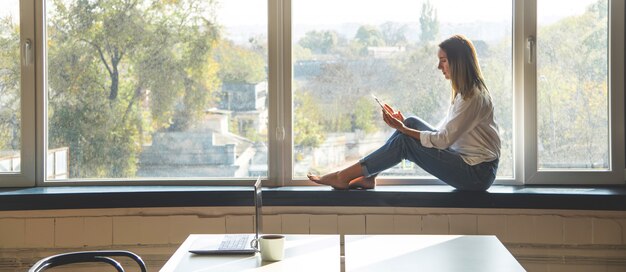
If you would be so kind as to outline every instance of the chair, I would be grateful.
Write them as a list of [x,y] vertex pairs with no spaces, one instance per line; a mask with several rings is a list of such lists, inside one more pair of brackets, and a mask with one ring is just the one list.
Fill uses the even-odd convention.
[[100,262],[107,263],[116,268],[118,272],[125,272],[125,271],[121,264],[112,257],[127,257],[134,260],[138,265],[142,272],[146,272],[147,270],[144,261],[136,254],[130,251],[116,250],[103,250],[99,251],[84,251],[65,253],[46,257],[40,260],[31,267],[28,272],[38,272],[46,270],[46,269],[63,265],[77,263]]

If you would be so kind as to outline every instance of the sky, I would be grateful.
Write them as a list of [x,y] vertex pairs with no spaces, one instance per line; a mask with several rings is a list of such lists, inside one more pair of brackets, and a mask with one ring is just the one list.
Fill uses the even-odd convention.
[[[346,22],[378,24],[392,20],[398,22],[415,22],[419,20],[421,5],[425,0],[293,0],[294,22],[298,24],[334,24]],[[436,6],[440,22],[455,23],[473,21],[477,19],[487,22],[500,22],[511,18],[512,1],[500,0],[430,0]],[[220,23],[227,26],[238,25],[254,25],[266,20],[267,16],[259,16],[259,12],[267,12],[266,0],[218,0],[221,8],[218,17]],[[550,11],[545,20],[549,22],[568,15],[582,13],[587,5],[596,0],[538,0],[538,5]],[[14,15],[14,20],[18,19],[19,0],[0,0],[0,17],[4,17],[10,14]]]
[[[392,20],[399,22],[414,22],[419,21],[421,6],[425,0],[292,0],[294,22],[301,24],[334,24],[346,22],[356,22],[381,23]],[[512,1],[500,0],[431,0],[432,4],[436,6],[440,21],[455,23],[474,21],[478,19],[487,22],[498,22],[512,19]],[[258,22],[258,10],[267,10],[264,6],[267,0],[222,0],[222,9],[218,18],[224,25],[245,24],[254,24]],[[540,6],[549,11],[550,21],[567,16],[584,12],[585,7],[596,0],[538,0]]]

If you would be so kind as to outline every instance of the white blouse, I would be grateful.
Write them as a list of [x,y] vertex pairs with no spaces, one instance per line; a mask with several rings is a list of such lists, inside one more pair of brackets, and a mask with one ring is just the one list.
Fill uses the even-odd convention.
[[489,93],[476,90],[473,96],[465,101],[461,94],[457,94],[451,106],[445,119],[441,122],[436,131],[420,131],[420,140],[422,145],[426,147],[433,147],[439,149],[450,149],[459,153],[467,164],[474,165],[487,161],[491,161],[500,157],[500,153],[501,143],[499,135],[499,128],[495,122],[493,113],[494,109]]

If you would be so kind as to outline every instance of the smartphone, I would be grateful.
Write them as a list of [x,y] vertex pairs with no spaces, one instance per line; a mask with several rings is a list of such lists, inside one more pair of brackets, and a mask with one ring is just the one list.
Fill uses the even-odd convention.
[[383,110],[387,110],[386,109],[381,101],[373,94],[371,94],[375,101],[380,105]]

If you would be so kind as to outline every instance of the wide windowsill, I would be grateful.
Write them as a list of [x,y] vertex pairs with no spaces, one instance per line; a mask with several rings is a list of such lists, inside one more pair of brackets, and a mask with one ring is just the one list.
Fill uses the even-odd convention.
[[[450,186],[436,185],[424,185],[408,186],[379,186],[374,190],[360,191],[362,190],[338,191],[322,186],[307,186],[271,188],[263,188],[263,206],[354,206],[377,207],[428,207],[451,208],[510,208],[535,209],[609,210],[626,211],[626,186],[581,187],[533,186],[492,186],[488,192],[467,192],[455,191]],[[29,210],[150,207],[243,206],[252,205],[252,188],[248,186],[82,186],[70,187],[11,188],[0,189],[0,210]]]

